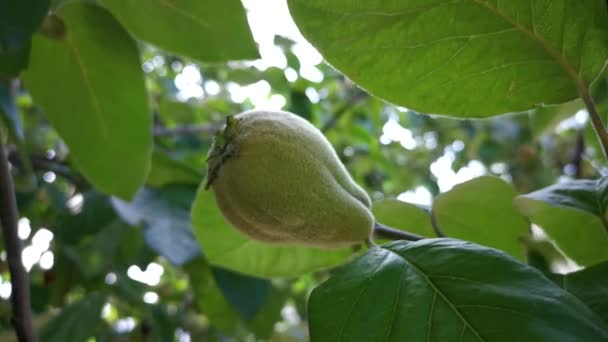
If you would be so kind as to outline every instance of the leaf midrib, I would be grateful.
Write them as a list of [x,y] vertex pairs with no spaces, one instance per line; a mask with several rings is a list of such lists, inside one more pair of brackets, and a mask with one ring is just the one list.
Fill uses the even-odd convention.
[[105,141],[110,141],[108,131],[107,125],[103,117],[101,106],[97,97],[93,89],[92,83],[85,66],[83,63],[83,59],[78,48],[70,36],[68,35],[66,38],[67,45],[71,48],[81,74],[85,88],[90,96],[92,106],[94,115],[99,123],[100,130],[103,137]]
[[542,36],[536,34],[536,30],[534,28],[534,11],[532,10],[532,15],[533,31],[530,30],[502,12],[497,8],[484,1],[478,0],[470,0],[479,6],[486,9],[506,21],[514,27],[524,33],[537,42],[539,46],[543,48],[551,57],[557,61],[565,72],[572,80],[576,86],[579,92],[586,87],[585,83],[579,76],[577,72],[568,62],[559,51],[555,50]]
[[395,254],[407,264],[411,266],[425,281],[433,290],[435,294],[439,295],[446,303],[450,308],[460,319],[466,328],[472,331],[479,341],[484,342],[486,341],[480,334],[469,322],[462,314],[458,309],[456,305],[450,301],[447,297],[434,283],[422,269],[409,260],[404,256],[392,250],[385,248],[390,253]]
[[[490,12],[491,14],[499,17],[521,32],[527,35],[534,41],[554,60],[559,64],[566,74],[574,83],[579,93],[585,90],[587,85],[578,73],[564,57],[561,52],[553,48],[542,36],[538,35],[535,29],[534,12],[531,8],[532,16],[533,29],[531,30],[522,25],[509,16],[504,13],[497,8],[482,0],[461,0],[462,2],[466,1],[470,1],[474,4]],[[436,2],[415,8],[391,13],[377,11],[357,12],[347,12],[334,10],[322,9],[315,7],[308,7],[332,13],[341,14],[345,16],[366,15],[398,16],[407,15],[420,11],[449,3],[460,2],[459,0],[454,0],[450,1],[442,1]],[[299,2],[302,6],[306,6],[305,1],[293,0]]]
[[167,8],[182,16],[187,18],[193,21],[206,29],[210,26],[209,23],[196,16],[192,14],[187,12],[171,3],[167,0],[158,0],[159,4],[162,6]]

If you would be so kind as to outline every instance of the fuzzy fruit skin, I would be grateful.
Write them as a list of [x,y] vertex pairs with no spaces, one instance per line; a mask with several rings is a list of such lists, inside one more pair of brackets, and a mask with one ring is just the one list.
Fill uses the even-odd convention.
[[367,194],[352,179],[328,141],[317,128],[297,115],[286,112],[252,111],[236,115],[228,120],[227,126],[215,140],[209,158],[208,183],[213,191],[220,210],[231,224],[250,238],[268,243],[291,244],[328,248],[336,248],[360,243],[368,239],[372,230],[374,219],[370,210],[371,202]]

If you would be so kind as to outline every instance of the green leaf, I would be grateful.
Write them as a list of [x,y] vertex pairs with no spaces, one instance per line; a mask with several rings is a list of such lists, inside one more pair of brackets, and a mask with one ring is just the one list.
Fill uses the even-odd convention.
[[117,217],[110,201],[109,197],[93,190],[82,193],[82,209],[77,213],[66,211],[61,212],[57,219],[57,224],[54,231],[56,235],[56,239],[66,244],[71,245],[77,244],[84,236],[95,234],[113,222]]
[[608,229],[603,222],[602,216],[605,212],[606,204],[605,200],[607,192],[605,188],[608,177],[601,180],[576,180],[565,183],[556,184],[525,195],[518,196],[515,201],[517,208],[534,223],[541,227],[557,244],[564,253],[581,265],[591,265],[608,259]]
[[217,207],[213,193],[205,190],[201,185],[192,206],[191,217],[195,236],[203,248],[206,256],[211,264],[233,270],[250,275],[264,277],[291,277],[339,265],[347,260],[352,254],[351,248],[328,250],[296,246],[282,246],[269,244],[256,241],[250,239],[231,226],[224,218]]
[[608,324],[608,262],[604,262],[590,267],[577,272],[561,275],[556,274],[551,277],[559,286],[573,294],[577,297]]
[[101,8],[93,5],[80,3],[69,3],[61,8],[56,14],[64,21],[68,30],[63,40],[52,40],[36,35],[33,40],[30,66],[24,75],[24,81],[35,102],[43,108],[46,116],[69,147],[73,161],[87,179],[100,190],[127,199],[131,198],[145,179],[149,167],[152,148],[151,129],[152,122],[137,49],[135,43],[128,34],[110,14]]
[[214,279],[211,267],[203,257],[199,257],[184,265],[184,270],[188,273],[196,304],[199,308],[209,319],[213,325],[225,333],[234,333],[240,321],[239,316],[235,309],[228,303],[219,287]]
[[584,108],[582,100],[578,99],[573,101],[558,105],[548,106],[541,106],[530,113],[530,124],[535,131],[539,133],[544,133],[556,127],[559,123],[561,121],[576,114],[580,110]]
[[263,306],[267,300],[272,288],[270,281],[245,275],[221,268],[213,268],[212,272],[217,283],[227,301],[237,310],[241,318],[246,321],[252,320]]
[[119,247],[121,235],[125,230],[126,226],[121,220],[116,220],[102,230],[91,239],[84,239],[76,246],[62,246],[66,252],[66,256],[77,266],[79,271],[82,275],[84,281],[92,280],[95,281],[95,277],[105,276],[105,273],[114,266],[111,257]]
[[555,104],[573,100],[579,97],[579,87],[586,88],[600,73],[608,56],[608,11],[604,0],[574,1],[563,0],[459,1],[386,1],[376,0],[361,2],[346,0],[288,0],[290,12],[303,35],[317,48],[327,61],[365,89],[396,104],[424,113],[433,113],[464,117],[486,117],[505,113],[526,111],[540,104]]
[[189,0],[175,1],[153,0],[102,0],[103,4],[108,8],[129,31],[139,38],[169,51],[207,62],[223,62],[231,60],[248,59],[258,59],[259,55],[248,26],[244,9],[239,0],[213,0],[205,1]]
[[50,320],[43,328],[41,332],[41,341],[50,342],[83,342],[96,333],[96,330],[101,322],[101,312],[102,308],[105,303],[105,296],[98,293],[90,293],[76,302],[68,305],[62,309],[61,313]]
[[433,211],[438,225],[447,236],[475,242],[491,247],[503,250],[521,260],[525,260],[525,252],[518,238],[528,234],[529,224],[513,205],[513,200],[517,194],[511,185],[498,178],[487,176],[483,176],[457,185],[449,191],[438,196],[433,205]]
[[161,99],[158,107],[159,113],[160,118],[168,123],[174,124],[172,123],[189,124],[195,122],[196,116],[193,106],[189,103],[170,100],[166,98]]
[[175,331],[178,327],[178,325],[173,318],[168,309],[165,305],[146,305],[148,319],[151,327],[151,331],[149,335],[151,341],[160,342],[173,341],[175,336]]
[[151,168],[146,181],[147,185],[155,187],[162,187],[171,184],[199,184],[203,178],[203,174],[185,163],[178,160],[174,159],[166,153],[158,149],[154,149],[152,156],[152,161]]
[[370,251],[342,269],[312,292],[309,302],[309,316],[311,340],[316,341],[515,341],[600,341],[608,339],[608,329],[595,314],[574,297],[558,287],[536,270],[515,260],[502,252],[471,243],[449,239],[429,239],[413,243],[398,241]]
[[37,30],[47,13],[50,5],[48,0],[21,0],[19,1],[4,1],[0,2],[0,76],[5,77],[14,77],[18,75],[20,71],[26,67],[28,63],[29,53],[30,49],[31,35]]
[[414,204],[405,202],[395,199],[384,199],[373,203],[372,208],[372,212],[377,222],[380,222],[388,226],[427,237],[435,237],[436,235],[431,223],[429,212],[421,207]]
[[9,78],[18,76],[21,71],[26,68],[29,62],[30,47],[31,43],[29,41],[23,45],[17,48],[8,51],[0,52],[0,76],[3,77]]
[[114,197],[112,202],[114,207],[125,221],[132,225],[137,225],[141,223],[145,223],[144,237],[148,245],[161,255],[165,257],[174,265],[179,266],[193,259],[201,253],[200,248],[193,235],[190,222],[189,209],[195,194],[196,187],[173,185],[161,189],[145,188],[139,191],[132,202],[125,202]]
[[288,290],[274,287],[269,295],[265,304],[248,324],[249,329],[254,333],[257,339],[270,339],[275,332],[275,324],[281,320],[281,312],[288,297]]

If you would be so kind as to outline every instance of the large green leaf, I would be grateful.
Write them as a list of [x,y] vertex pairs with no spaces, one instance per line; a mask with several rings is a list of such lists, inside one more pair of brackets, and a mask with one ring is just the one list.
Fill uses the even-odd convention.
[[68,30],[63,40],[53,40],[38,36],[33,38],[30,66],[24,76],[25,83],[35,102],[43,108],[46,116],[70,148],[71,158],[87,179],[100,190],[127,199],[133,196],[145,179],[149,166],[152,147],[151,128],[152,121],[138,53],[135,43],[113,17],[103,9],[94,5],[79,3],[69,3],[56,13],[65,23]]
[[352,254],[351,248],[328,250],[296,246],[282,246],[263,243],[250,239],[231,226],[224,218],[217,207],[213,193],[205,190],[201,185],[192,208],[191,215],[195,235],[204,250],[205,255],[211,264],[220,266],[250,275],[265,277],[290,277],[338,265],[346,261]]
[[579,271],[563,275],[552,275],[552,278],[559,286],[575,295],[601,318],[608,324],[608,262],[604,262]]
[[309,301],[309,316],[311,340],[316,341],[555,341],[603,341],[608,339],[608,328],[592,311],[573,296],[561,289],[537,271],[499,251],[466,242],[448,239],[430,239],[412,243],[398,241],[372,250],[357,259],[314,290]]
[[99,293],[91,293],[77,301],[64,307],[61,312],[47,323],[43,328],[41,332],[41,341],[50,342],[82,342],[95,335],[97,328],[101,322],[101,311],[105,301],[105,296]]
[[605,187],[608,177],[598,181],[592,180],[576,180],[565,183],[561,183],[524,195],[518,196],[515,201],[516,207],[534,223],[543,228],[550,238],[556,242],[562,251],[579,264],[584,265],[590,265],[608,259],[608,226],[603,218],[607,204],[606,199],[607,192]]
[[414,204],[394,199],[384,199],[373,203],[372,210],[375,220],[391,227],[395,228],[427,237],[434,237],[436,235],[433,229],[428,211]]
[[579,88],[587,88],[601,71],[608,56],[608,13],[605,0],[511,0],[415,1],[288,0],[290,11],[301,32],[321,53],[328,61],[358,84],[373,93],[394,103],[425,113],[433,113],[467,117],[486,117],[503,113],[526,111],[541,103],[553,104],[571,101],[579,96]]
[[525,260],[525,251],[518,238],[527,234],[529,227],[528,223],[512,204],[514,199],[517,194],[511,185],[498,178],[483,176],[455,186],[452,190],[438,196],[433,205],[433,213],[440,228],[447,236],[471,241],[505,251],[521,260]]
[[207,62],[221,62],[240,59],[258,59],[259,55],[247,23],[244,8],[239,0],[209,0],[205,1],[191,0],[170,1],[158,0],[102,0],[103,4],[112,12],[125,27],[137,37],[170,51]]

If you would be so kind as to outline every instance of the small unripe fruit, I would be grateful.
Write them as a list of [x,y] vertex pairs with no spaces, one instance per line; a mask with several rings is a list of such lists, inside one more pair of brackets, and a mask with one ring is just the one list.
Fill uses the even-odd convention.
[[217,134],[208,158],[207,188],[211,188],[222,213],[231,224],[250,238],[268,243],[304,245],[318,247],[335,248],[361,243],[369,238],[374,222],[370,209],[371,203],[367,194],[353,181],[329,142],[316,127],[298,116],[287,112],[253,111],[229,117],[225,128]]

